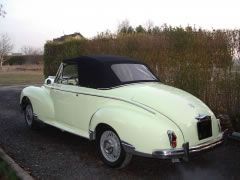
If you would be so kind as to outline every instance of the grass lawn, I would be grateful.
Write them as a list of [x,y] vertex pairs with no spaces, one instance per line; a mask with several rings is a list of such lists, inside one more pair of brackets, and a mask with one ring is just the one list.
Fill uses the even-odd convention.
[[11,85],[28,84],[32,84],[43,83],[44,79],[43,75],[41,71],[11,71],[9,72],[0,72],[0,86],[3,85]]
[[0,157],[0,179],[3,180],[17,180],[19,179],[16,175],[14,171],[10,168],[9,167]]

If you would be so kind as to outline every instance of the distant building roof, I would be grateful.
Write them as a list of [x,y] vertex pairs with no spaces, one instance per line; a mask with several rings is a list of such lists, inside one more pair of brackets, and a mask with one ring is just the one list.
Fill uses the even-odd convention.
[[53,41],[58,42],[62,42],[67,40],[78,39],[84,39],[84,37],[79,33],[75,32],[75,33],[67,35],[66,35],[53,39]]

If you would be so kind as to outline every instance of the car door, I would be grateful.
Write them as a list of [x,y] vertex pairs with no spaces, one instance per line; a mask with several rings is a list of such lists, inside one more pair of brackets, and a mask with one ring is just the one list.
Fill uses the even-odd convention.
[[82,136],[84,137],[88,137],[88,122],[86,118],[84,118],[85,107],[84,106],[85,99],[84,95],[79,95],[81,87],[78,86],[78,64],[64,64],[61,71],[56,78],[56,79],[51,90],[51,96],[53,100],[55,113],[55,125],[63,129]]

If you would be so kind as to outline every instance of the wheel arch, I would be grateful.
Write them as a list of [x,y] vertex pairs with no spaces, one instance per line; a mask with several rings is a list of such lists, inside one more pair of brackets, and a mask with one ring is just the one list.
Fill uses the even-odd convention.
[[105,123],[101,123],[97,124],[97,125],[95,129],[95,132],[97,136],[99,132],[100,133],[103,129],[109,129],[107,128],[112,129],[115,131],[116,131],[114,128],[109,125]]
[[25,111],[24,110],[29,102],[30,102],[29,98],[27,96],[23,96],[20,102],[20,105],[21,111]]
[[24,110],[25,107],[28,102],[31,102],[34,114],[36,114],[37,115],[39,119],[44,120],[53,119],[54,117],[54,108],[52,100],[50,96],[50,94],[49,90],[44,87],[40,87],[30,86],[25,88],[21,91],[20,102],[21,110]]
[[[89,123],[90,140],[95,140],[97,131],[102,128],[104,127],[108,127],[113,129],[119,136],[120,138],[122,137],[119,133],[121,132],[119,132],[121,128],[122,127],[126,125],[126,117],[127,115],[130,120],[135,114],[139,114],[141,112],[135,112],[127,108],[121,107],[105,107],[97,110],[92,116]],[[125,119],[125,121],[121,121],[121,119]],[[125,118],[121,117],[124,116]]]

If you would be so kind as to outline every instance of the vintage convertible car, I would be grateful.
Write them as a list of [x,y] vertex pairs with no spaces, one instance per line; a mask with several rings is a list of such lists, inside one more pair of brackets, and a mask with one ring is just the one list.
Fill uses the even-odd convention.
[[223,142],[223,134],[221,130],[219,121],[208,107],[201,101],[192,95],[182,90],[162,84],[146,65],[135,60],[124,57],[114,56],[83,56],[76,58],[63,60],[55,77],[49,77],[41,88],[32,86],[24,88],[21,94],[20,101],[21,107],[25,115],[26,124],[31,128],[36,128],[40,122],[53,126],[96,142],[98,153],[103,162],[112,167],[123,167],[130,162],[132,155],[138,155],[142,156],[176,160],[181,159],[188,159],[190,154],[212,148]]

